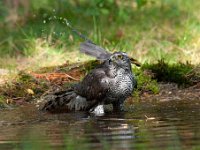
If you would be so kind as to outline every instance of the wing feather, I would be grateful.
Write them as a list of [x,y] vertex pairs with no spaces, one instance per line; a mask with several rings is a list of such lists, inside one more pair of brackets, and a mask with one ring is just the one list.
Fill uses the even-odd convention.
[[90,100],[92,100],[97,99],[95,100],[103,99],[106,95],[107,91],[109,88],[109,80],[104,69],[100,68],[96,68],[98,69],[91,70],[93,71],[87,75],[83,80],[81,83],[80,83],[75,87],[76,93],[84,97],[89,101]]
[[111,54],[101,47],[94,44],[90,42],[87,41],[80,44],[80,52],[84,53],[91,56],[98,58],[96,59],[104,60],[109,58]]

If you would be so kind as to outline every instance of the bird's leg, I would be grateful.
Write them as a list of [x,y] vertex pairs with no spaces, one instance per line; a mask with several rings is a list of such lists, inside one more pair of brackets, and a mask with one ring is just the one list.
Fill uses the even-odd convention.
[[125,111],[124,106],[124,100],[120,100],[116,101],[112,103],[113,107],[113,111],[120,112],[121,111]]

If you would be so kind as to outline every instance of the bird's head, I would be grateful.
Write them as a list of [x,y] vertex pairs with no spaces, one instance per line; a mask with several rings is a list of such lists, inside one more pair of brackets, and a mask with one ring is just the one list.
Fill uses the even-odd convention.
[[112,54],[109,59],[109,64],[111,64],[117,67],[119,67],[125,69],[131,70],[131,63],[130,59],[126,53],[122,52],[116,52]]

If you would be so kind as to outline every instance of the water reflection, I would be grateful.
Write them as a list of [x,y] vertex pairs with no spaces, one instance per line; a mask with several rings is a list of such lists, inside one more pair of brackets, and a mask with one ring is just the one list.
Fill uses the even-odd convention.
[[39,112],[35,107],[31,105],[12,110],[2,111],[0,114],[0,149],[47,149],[51,148],[56,149],[101,149],[166,149],[200,149],[200,105],[198,101],[175,101],[177,102],[151,103],[143,103],[135,104],[135,108],[132,112],[116,113],[110,113],[100,117],[92,116],[90,114],[81,112],[80,113],[56,114],[47,114]]

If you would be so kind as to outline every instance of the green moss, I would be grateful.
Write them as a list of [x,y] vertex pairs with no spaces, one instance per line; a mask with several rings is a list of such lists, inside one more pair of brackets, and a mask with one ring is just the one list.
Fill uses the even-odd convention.
[[4,108],[5,104],[5,100],[4,96],[0,95],[0,108]]
[[[187,86],[195,84],[195,82],[199,82],[200,80],[200,73],[197,69],[193,69],[195,68],[195,66],[189,63],[184,63],[186,64],[180,63],[170,64],[166,62],[163,60],[159,60],[158,63],[154,64],[144,64],[142,67],[143,70],[149,69],[154,75],[154,79],[156,79],[159,81],[168,82],[172,82],[176,83],[180,86],[187,87]],[[194,83],[194,78],[196,79]]]
[[0,89],[0,91],[1,99],[4,103],[6,99],[21,99],[25,101],[29,101],[33,100],[33,99],[38,97],[46,91],[48,90],[48,85],[47,81],[46,83],[42,81],[38,81],[28,74],[24,72],[20,72],[18,75],[18,77],[16,80],[1,86]]
[[18,75],[19,79],[18,77],[18,82],[23,82],[21,83],[30,82],[32,80],[34,80],[33,77],[26,73],[22,71],[22,73],[21,71]]
[[[36,98],[38,98],[47,91],[55,86],[59,86],[54,84],[56,84],[57,83],[52,83],[46,80],[42,79],[37,79],[32,76],[24,71],[20,71],[22,72],[19,72],[15,80],[12,81],[1,86],[0,89],[0,95],[2,95],[0,98],[0,105],[4,106],[3,105],[7,99],[13,100],[14,99],[21,99],[24,101],[31,101],[35,99]],[[79,70],[77,73],[88,72],[100,63],[97,61],[89,61],[85,63],[74,64],[68,65],[65,64],[61,66],[57,66],[45,68],[42,68],[35,72],[45,73],[54,72],[57,68],[60,72],[70,72],[70,70],[76,68]],[[60,85],[60,88],[66,89],[67,88],[71,85],[75,83],[73,82],[66,82],[68,83],[63,83],[63,85]]]
[[135,73],[137,80],[137,89],[134,93],[134,94],[137,98],[138,92],[145,91],[151,92],[155,94],[159,92],[159,89],[157,81],[154,79],[152,79],[152,77],[144,72],[141,68],[135,68],[137,67],[133,68],[133,72]]
[[95,68],[96,66],[100,64],[100,61],[96,60],[93,60],[89,61],[83,64],[82,68],[80,69],[86,72],[87,73],[91,70]]

